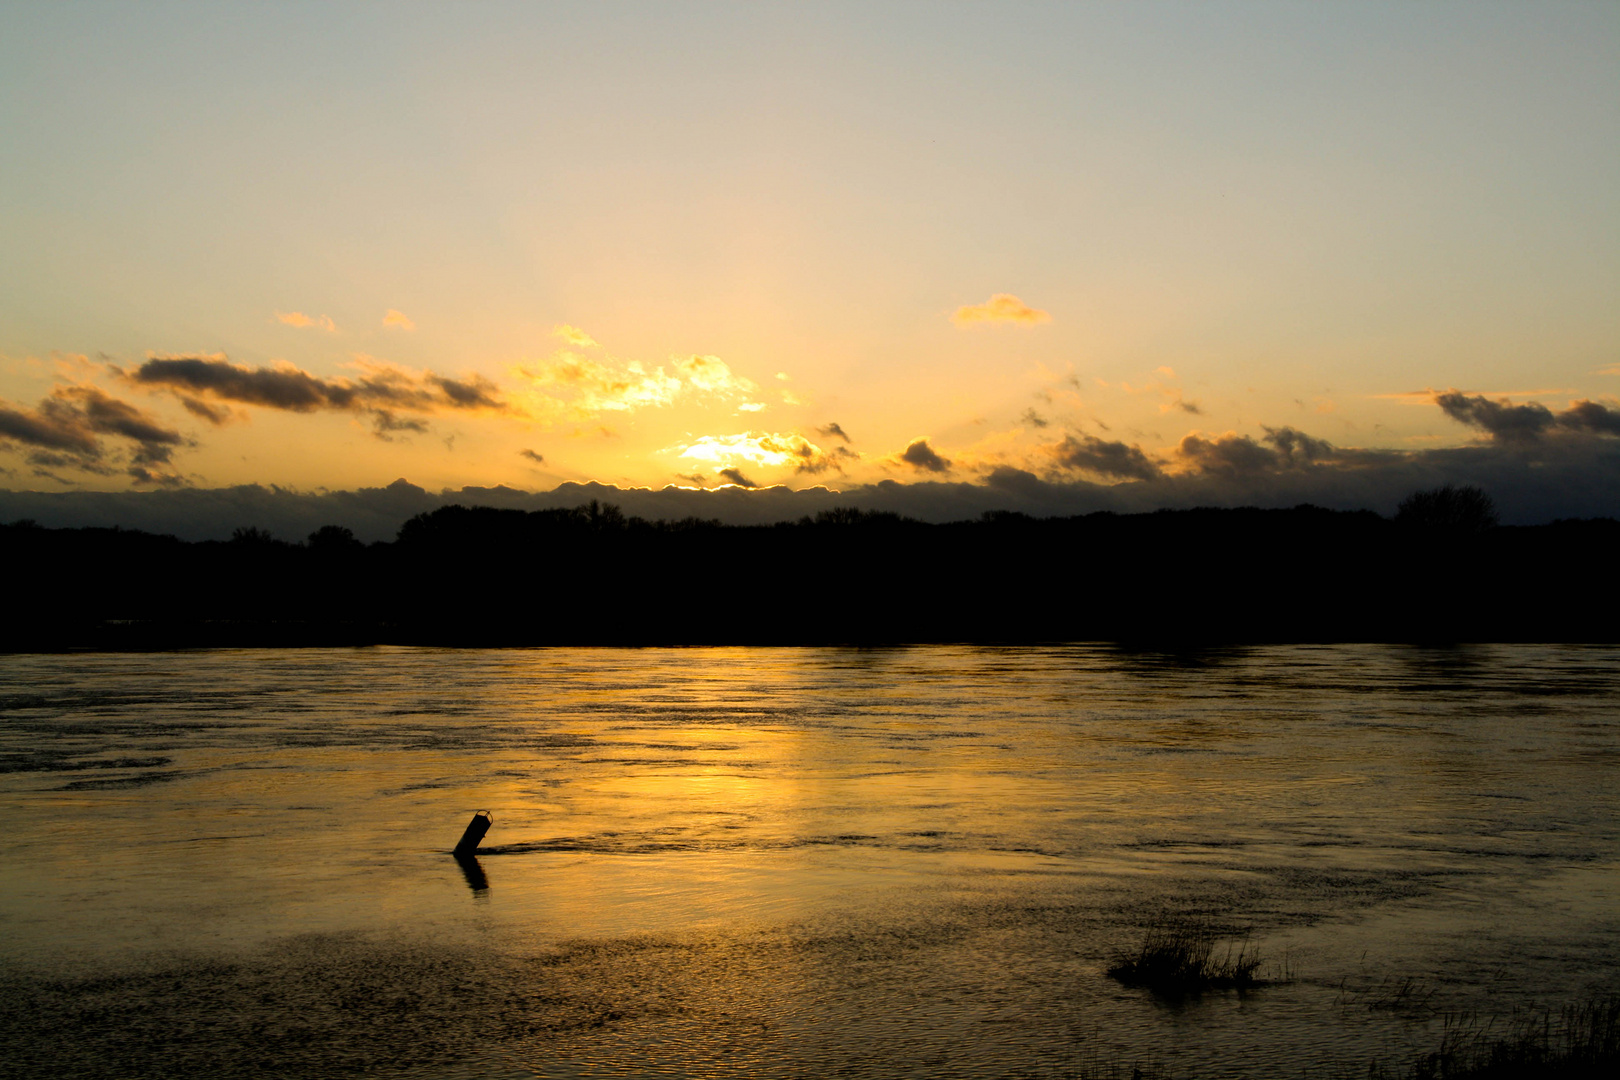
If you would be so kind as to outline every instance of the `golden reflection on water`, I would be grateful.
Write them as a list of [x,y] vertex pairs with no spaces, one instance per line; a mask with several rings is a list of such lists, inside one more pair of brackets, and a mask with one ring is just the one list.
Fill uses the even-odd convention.
[[[1470,658],[1378,647],[1260,649],[1166,658],[1079,646],[1043,649],[366,650],[0,658],[0,812],[0,976],[23,979],[19,998],[73,1026],[80,978],[126,972],[126,998],[154,1017],[191,1008],[162,997],[170,984],[228,1001],[262,1026],[300,1021],[356,1039],[376,1072],[577,1072],[897,1075],[900,1061],[948,1063],[952,1072],[1071,1072],[1081,1047],[1125,1058],[1146,1053],[1217,1076],[1236,1050],[1280,1065],[1306,1053],[1343,1065],[1430,1037],[1437,1016],[1396,1016],[1345,1002],[1404,972],[1444,986],[1447,1005],[1561,999],[1617,978],[1620,936],[1612,900],[1620,849],[1613,767],[1620,750],[1620,668],[1614,650],[1513,647]],[[1306,976],[1242,1000],[1217,995],[1170,1010],[1103,977],[1110,955],[1166,910],[1192,915],[1292,962]],[[496,814],[474,874],[447,856],[475,808]],[[281,1067],[321,1076],[339,1047],[331,1033]],[[475,1039],[479,1014],[507,1033]],[[171,1054],[160,1031],[145,1054]]]

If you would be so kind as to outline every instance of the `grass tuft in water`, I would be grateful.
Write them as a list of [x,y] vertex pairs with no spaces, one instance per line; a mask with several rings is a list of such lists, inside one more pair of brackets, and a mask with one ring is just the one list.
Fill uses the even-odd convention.
[[1370,1080],[1551,1080],[1606,1080],[1620,1074],[1620,995],[1608,995],[1566,1007],[1556,1019],[1549,1011],[1509,1024],[1505,1033],[1497,1033],[1495,1022],[1465,1018],[1448,1022],[1440,1049],[1415,1060],[1405,1071],[1393,1072],[1375,1064],[1369,1071]]
[[1216,937],[1206,929],[1190,922],[1169,922],[1150,927],[1137,950],[1120,955],[1106,974],[1127,986],[1143,987],[1163,997],[1182,997],[1213,989],[1235,989],[1243,991],[1266,984],[1257,973],[1262,962],[1257,952],[1251,950],[1246,938],[1234,947],[1230,942],[1218,960],[1215,955]]

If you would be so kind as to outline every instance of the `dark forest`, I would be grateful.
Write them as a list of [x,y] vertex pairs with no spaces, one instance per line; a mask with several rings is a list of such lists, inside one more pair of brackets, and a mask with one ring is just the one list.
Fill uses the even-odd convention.
[[1521,527],[1496,526],[1487,500],[1470,503],[1465,490],[1418,493],[1395,518],[1301,506],[1290,509],[1209,509],[1037,519],[1004,512],[946,525],[844,509],[773,526],[730,526],[703,520],[649,522],[594,503],[569,510],[524,511],[453,506],[407,520],[393,542],[364,545],[335,525],[292,543],[246,525],[229,541],[185,542],[169,536],[112,528],[46,529],[24,521],[0,527],[0,550],[14,574],[0,647],[8,651],[371,644],[530,645],[866,644],[1104,640],[1160,645],[1333,641],[1614,641],[1620,582],[1611,565],[1620,545],[1620,521],[1597,519]]

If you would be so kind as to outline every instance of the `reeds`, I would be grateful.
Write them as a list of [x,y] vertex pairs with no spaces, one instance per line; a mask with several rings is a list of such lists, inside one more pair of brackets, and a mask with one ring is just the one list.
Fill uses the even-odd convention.
[[1136,951],[1120,954],[1106,974],[1126,985],[1143,987],[1163,997],[1182,997],[1213,989],[1248,990],[1265,984],[1257,975],[1261,963],[1259,955],[1250,948],[1246,937],[1235,946],[1229,942],[1219,959],[1215,956],[1216,936],[1205,928],[1191,922],[1173,921],[1149,927]]
[[1509,1023],[1500,1034],[1494,1021],[1480,1022],[1472,1017],[1449,1021],[1439,1049],[1415,1060],[1406,1071],[1392,1072],[1376,1065],[1368,1072],[1372,1080],[1538,1080],[1556,1077],[1560,1080],[1593,1080],[1620,1075],[1620,995],[1607,995],[1565,1007],[1555,1018],[1549,1010]]

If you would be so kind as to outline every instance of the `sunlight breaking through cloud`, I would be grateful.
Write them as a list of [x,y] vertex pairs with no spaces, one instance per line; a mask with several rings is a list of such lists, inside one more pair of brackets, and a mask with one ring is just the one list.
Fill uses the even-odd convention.
[[[517,368],[517,373],[535,385],[541,398],[564,407],[576,417],[588,418],[604,412],[667,407],[684,398],[730,400],[752,394],[758,388],[753,381],[733,373],[719,357],[699,355],[672,358],[669,365],[650,369],[639,361],[598,360],[565,349],[537,365]],[[746,401],[738,408],[757,412],[763,405]]]
[[680,450],[679,457],[708,462],[716,466],[732,467],[743,461],[762,467],[792,466],[795,472],[815,474],[839,468],[836,457],[800,435],[762,432],[745,432],[731,435],[703,436]]

